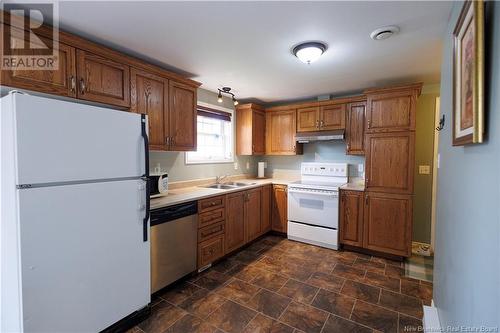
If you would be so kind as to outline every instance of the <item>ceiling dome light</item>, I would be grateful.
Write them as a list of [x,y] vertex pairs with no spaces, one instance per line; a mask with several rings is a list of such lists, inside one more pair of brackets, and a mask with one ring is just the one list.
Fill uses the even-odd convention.
[[394,26],[387,26],[379,28],[373,31],[370,35],[370,37],[374,40],[383,40],[388,38],[400,32],[400,28],[397,26],[392,25]]
[[292,52],[298,59],[307,64],[310,64],[315,61],[326,51],[327,47],[324,43],[318,42],[306,42],[298,45],[293,48]]

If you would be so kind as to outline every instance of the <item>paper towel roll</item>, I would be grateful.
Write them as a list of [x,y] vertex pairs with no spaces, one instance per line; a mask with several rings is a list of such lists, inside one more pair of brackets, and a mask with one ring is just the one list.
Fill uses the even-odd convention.
[[265,171],[264,173],[265,166],[265,162],[258,162],[258,178],[264,178],[265,176]]

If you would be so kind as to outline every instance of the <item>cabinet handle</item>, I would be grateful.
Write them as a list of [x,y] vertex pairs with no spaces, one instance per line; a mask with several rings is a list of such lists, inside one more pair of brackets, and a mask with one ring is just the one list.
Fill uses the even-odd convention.
[[166,145],[170,145],[170,137],[166,136],[168,137],[165,137],[165,141]]
[[351,150],[350,149],[350,145],[348,142],[347,147],[347,151]]
[[320,128],[324,126],[324,120],[321,120],[320,123]]
[[175,138],[174,137],[170,137],[170,143],[171,145],[175,145]]
[[84,80],[82,77],[80,80],[80,91],[82,95],[85,94],[86,89],[86,85]]
[[71,75],[70,78],[70,88],[71,92],[76,92],[76,80],[75,76]]
[[371,120],[367,120],[367,127],[370,128],[371,128]]
[[320,125],[319,126],[320,122],[319,120],[316,120],[316,128],[319,129]]
[[369,203],[368,199],[368,195],[365,195],[365,205],[368,205]]

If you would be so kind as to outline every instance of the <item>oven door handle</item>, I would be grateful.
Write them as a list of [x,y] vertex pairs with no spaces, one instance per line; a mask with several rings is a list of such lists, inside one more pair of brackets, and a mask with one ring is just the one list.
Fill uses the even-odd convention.
[[288,191],[288,193],[305,194],[323,196],[334,197],[338,197],[338,192],[316,192],[304,190],[294,190],[293,188],[289,188]]

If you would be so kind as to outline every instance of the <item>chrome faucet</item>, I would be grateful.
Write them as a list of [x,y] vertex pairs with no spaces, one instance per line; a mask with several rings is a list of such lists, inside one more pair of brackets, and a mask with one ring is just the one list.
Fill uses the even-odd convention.
[[224,175],[222,176],[216,176],[215,181],[216,184],[221,184],[223,180],[227,178],[228,176],[229,175]]

